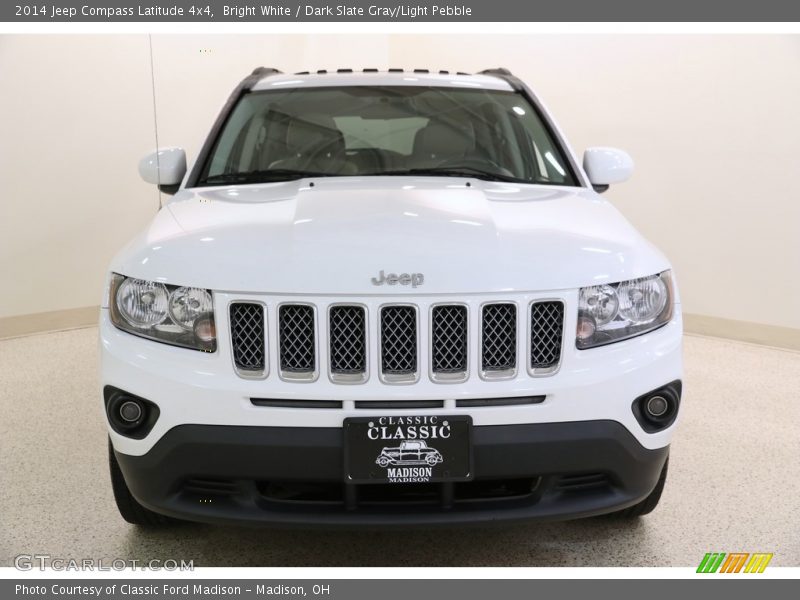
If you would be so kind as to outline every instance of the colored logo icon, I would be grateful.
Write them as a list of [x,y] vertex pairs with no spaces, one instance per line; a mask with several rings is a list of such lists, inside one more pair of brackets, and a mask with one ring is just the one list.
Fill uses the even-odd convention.
[[696,571],[698,573],[763,573],[773,556],[773,553],[706,553]]

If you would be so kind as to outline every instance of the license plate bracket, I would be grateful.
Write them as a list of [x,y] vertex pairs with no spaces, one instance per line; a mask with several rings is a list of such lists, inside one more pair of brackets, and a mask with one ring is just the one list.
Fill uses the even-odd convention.
[[343,423],[344,437],[344,462],[345,482],[353,484],[396,484],[470,481],[473,477],[472,434],[472,418],[468,415],[416,415],[412,414],[346,418]]

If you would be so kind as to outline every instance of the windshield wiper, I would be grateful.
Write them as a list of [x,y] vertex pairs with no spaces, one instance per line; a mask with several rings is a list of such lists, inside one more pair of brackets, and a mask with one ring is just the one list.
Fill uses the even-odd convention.
[[489,181],[496,181],[520,183],[534,183],[530,181],[494,172],[486,171],[478,168],[466,166],[458,166],[456,167],[441,167],[419,168],[369,173],[369,175],[408,176],[432,176],[455,177],[475,177],[473,178]]
[[289,181],[310,177],[329,177],[337,175],[330,173],[308,171],[292,169],[267,169],[265,170],[257,170],[233,173],[226,173],[210,176],[199,182],[198,185],[217,185],[232,184],[263,183]]

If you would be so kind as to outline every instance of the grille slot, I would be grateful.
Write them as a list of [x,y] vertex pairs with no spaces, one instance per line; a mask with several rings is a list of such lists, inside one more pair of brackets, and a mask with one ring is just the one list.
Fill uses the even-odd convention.
[[530,368],[534,374],[545,374],[553,372],[557,369],[560,361],[563,335],[564,305],[561,301],[543,301],[532,303],[531,308]]
[[316,374],[315,325],[314,308],[308,305],[294,304],[284,304],[279,307],[279,330],[280,370],[283,377],[291,379],[313,379]]
[[381,367],[383,376],[386,381],[397,383],[415,381],[417,373],[418,352],[417,343],[417,312],[414,306],[399,305],[383,307],[380,314],[381,334],[380,346],[381,350]]
[[242,375],[262,375],[265,371],[265,333],[264,310],[262,305],[254,303],[235,303],[230,306],[229,312],[233,355],[235,365]]
[[331,375],[334,380],[358,382],[365,380],[367,371],[366,330],[366,322],[365,309],[360,306],[342,306],[332,306],[329,313],[329,346]]
[[329,409],[341,409],[343,405],[343,401],[331,400],[319,400],[287,399],[256,398],[251,398],[251,402],[254,406],[280,408],[306,408],[310,409],[314,408]]
[[[374,484],[353,486],[354,500],[352,509],[367,512],[380,511],[389,506],[401,507],[438,506],[452,503],[461,504],[519,502],[536,502],[541,494],[541,476],[521,479],[494,479],[459,482],[450,488],[447,484],[426,483],[398,484]],[[345,485],[339,482],[290,480],[292,481],[256,481],[254,487],[263,502],[282,505],[285,510],[312,510],[316,507],[329,506],[346,506]]]
[[513,376],[516,369],[517,359],[517,312],[516,305],[511,303],[497,303],[484,305],[482,313],[482,326],[481,337],[482,341],[481,358],[482,371],[486,377],[502,377]]
[[606,488],[611,484],[607,475],[603,473],[592,473],[590,474],[566,475],[561,477],[558,481],[556,489],[563,492],[581,492]]
[[235,482],[229,480],[209,479],[189,479],[184,482],[183,492],[207,497],[214,496],[219,497],[232,496],[237,493],[237,487]]
[[404,410],[428,408],[444,408],[444,400],[399,400],[395,401],[387,400],[365,400],[363,401],[355,401],[354,405],[356,409],[371,409],[375,410],[396,409]]
[[538,404],[544,402],[546,396],[541,395],[539,396],[511,397],[509,398],[488,398],[466,399],[460,399],[456,401],[456,407],[483,407],[512,406]]
[[431,314],[431,370],[435,380],[462,380],[466,377],[468,363],[467,352],[468,344],[467,307],[462,305],[440,305],[433,308]]

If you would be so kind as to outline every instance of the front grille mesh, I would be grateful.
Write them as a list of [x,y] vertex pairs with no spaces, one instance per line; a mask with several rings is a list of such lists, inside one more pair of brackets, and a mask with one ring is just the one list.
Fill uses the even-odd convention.
[[534,303],[531,308],[531,369],[552,369],[558,365],[560,359],[563,334],[564,306],[561,301],[547,301]]
[[417,372],[417,317],[415,308],[410,306],[389,306],[383,308],[380,315],[381,323],[381,365],[383,373],[389,375],[410,375]]
[[[479,332],[472,335],[470,311],[464,304],[436,304],[430,311],[430,324],[423,320],[430,339],[420,338],[418,308],[414,305],[384,305],[377,316],[379,333],[377,344],[380,357],[377,366],[386,383],[414,382],[420,368],[419,344],[429,351],[424,368],[430,370],[431,379],[438,382],[461,381],[467,377],[471,353],[476,351],[480,369],[487,379],[512,376],[519,366],[517,354],[519,321],[517,305],[511,302],[495,302],[482,306],[476,328]],[[322,362],[333,382],[340,383],[362,383],[368,379],[368,309],[360,305],[332,304],[319,310],[328,310],[327,331],[321,334],[322,348],[328,351]],[[286,379],[315,379],[319,369],[316,308],[312,305],[287,303],[277,307],[277,366]],[[265,320],[267,309],[260,303],[242,301],[232,303],[229,310],[230,330],[234,362],[239,375],[263,377],[267,371],[267,326]],[[531,328],[525,359],[532,375],[549,375],[556,371],[561,359],[564,333],[565,306],[562,300],[544,300],[528,305],[530,321],[521,329]]]
[[258,372],[265,370],[265,338],[264,311],[262,305],[253,303],[235,303],[230,306],[230,322],[234,361],[237,368],[246,371]]
[[286,304],[279,307],[279,328],[280,368],[283,373],[313,373],[316,367],[315,352],[315,334],[314,311],[310,305]]
[[509,303],[497,303],[484,306],[482,316],[482,368],[484,372],[501,371],[508,371],[516,368],[517,348],[517,316],[516,305]]
[[362,374],[366,372],[366,337],[365,308],[358,306],[335,306],[330,309],[329,319],[330,365],[331,373],[343,375]]
[[433,373],[450,374],[465,373],[467,369],[467,351],[468,347],[467,324],[467,307],[460,305],[444,305],[434,307],[432,311],[432,321],[431,326],[432,338],[431,342],[432,354],[432,369]]

